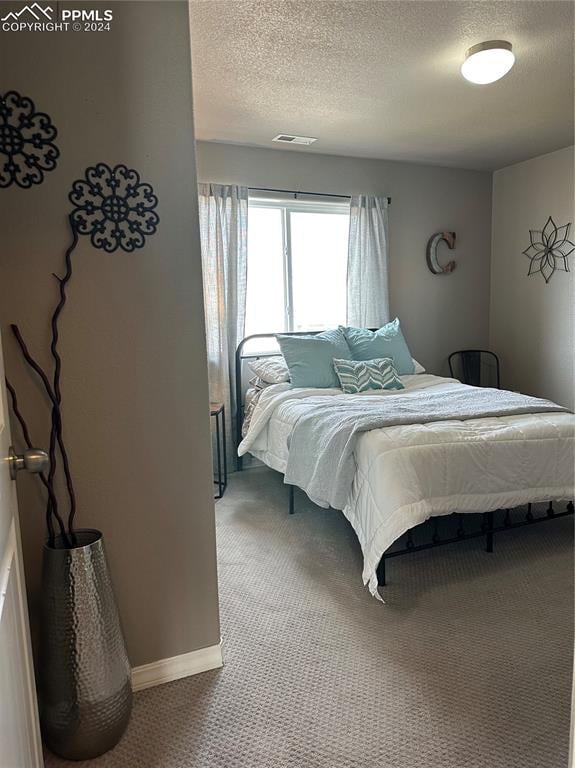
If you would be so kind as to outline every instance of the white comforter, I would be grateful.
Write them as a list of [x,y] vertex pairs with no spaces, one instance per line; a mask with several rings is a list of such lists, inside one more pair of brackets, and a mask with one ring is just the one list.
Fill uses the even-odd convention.
[[[513,507],[529,502],[572,499],[575,493],[575,416],[565,413],[548,413],[442,422],[375,429],[359,437],[355,454],[357,469],[351,493],[344,511],[356,532],[364,554],[363,580],[377,596],[376,568],[382,555],[395,540],[408,530],[432,516],[458,512],[481,512]],[[248,451],[274,469],[285,472],[290,434],[294,424],[306,410],[306,399],[341,394],[339,389],[296,389],[285,383],[265,388],[253,414],[249,430],[238,451],[242,455]],[[464,386],[458,381],[424,374],[402,377],[407,392],[428,388],[443,390]],[[351,400],[364,399],[368,408],[370,398],[390,396],[385,390],[349,396]]]

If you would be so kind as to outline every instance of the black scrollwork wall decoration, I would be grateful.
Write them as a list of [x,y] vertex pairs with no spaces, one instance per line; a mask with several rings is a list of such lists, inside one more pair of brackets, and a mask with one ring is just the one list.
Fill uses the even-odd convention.
[[568,239],[571,222],[558,227],[550,215],[542,230],[530,230],[530,245],[522,253],[530,259],[528,275],[540,273],[543,277],[547,284],[556,270],[569,272],[568,256],[575,250],[575,244]]
[[84,178],[73,183],[69,198],[74,207],[71,216],[75,230],[82,235],[89,235],[93,246],[110,253],[119,248],[128,252],[144,247],[146,237],[155,233],[159,222],[159,217],[156,211],[158,200],[150,184],[141,182],[138,172],[122,164],[111,167],[104,163],[100,163],[86,169]]
[[57,135],[57,130],[48,115],[42,112],[37,112],[33,101],[29,97],[21,96],[16,90],[0,94],[0,189],[15,184],[22,188],[27,189],[43,181],[45,172],[55,170],[60,152],[54,141]]

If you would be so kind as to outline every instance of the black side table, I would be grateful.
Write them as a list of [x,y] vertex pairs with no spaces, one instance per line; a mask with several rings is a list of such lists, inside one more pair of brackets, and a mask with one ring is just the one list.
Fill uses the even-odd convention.
[[218,490],[214,497],[216,500],[222,498],[227,486],[227,467],[226,444],[225,413],[225,407],[223,403],[219,402],[212,402],[210,405],[210,417],[215,418],[216,445],[217,467],[217,479],[214,479],[214,484],[217,486]]

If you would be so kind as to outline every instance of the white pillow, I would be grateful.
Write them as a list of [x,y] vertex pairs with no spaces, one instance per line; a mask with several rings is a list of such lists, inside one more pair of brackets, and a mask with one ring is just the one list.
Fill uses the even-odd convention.
[[276,384],[288,382],[290,381],[289,371],[283,357],[266,358],[262,358],[250,361],[249,366],[256,375],[268,384]]
[[425,373],[426,369],[417,361],[413,358],[412,359],[414,366],[414,374],[420,374]]

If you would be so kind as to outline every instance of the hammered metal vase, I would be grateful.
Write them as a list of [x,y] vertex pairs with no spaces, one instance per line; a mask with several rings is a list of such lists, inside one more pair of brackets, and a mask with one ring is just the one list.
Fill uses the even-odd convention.
[[84,529],[75,532],[75,547],[66,546],[61,537],[56,537],[53,546],[44,546],[42,585],[42,621],[39,654],[39,698],[42,733],[47,746],[55,753],[67,759],[82,760],[93,758],[111,749],[120,739],[128,723],[132,705],[131,673],[104,550],[102,534],[98,530]]

